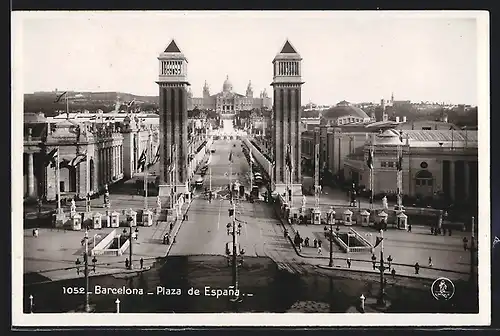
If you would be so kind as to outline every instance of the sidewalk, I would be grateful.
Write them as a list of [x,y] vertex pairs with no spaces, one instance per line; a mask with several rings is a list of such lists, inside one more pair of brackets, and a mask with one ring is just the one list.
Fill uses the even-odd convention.
[[[38,273],[52,280],[58,280],[82,277],[84,265],[80,265],[80,274],[78,274],[75,262],[78,257],[83,262],[84,246],[81,245],[81,241],[84,236],[84,231],[72,231],[52,228],[54,229],[39,229],[39,237],[33,237],[31,228],[24,230],[24,273]],[[130,270],[125,269],[125,259],[129,257],[129,249],[121,256],[97,256],[96,271],[93,271],[92,257],[89,257],[89,276],[96,276],[112,274],[131,274],[150,269],[159,257],[167,256],[173,244],[163,245],[163,236],[170,231],[170,222],[157,222],[150,227],[138,226],[139,233],[138,240],[133,240],[133,261],[134,269]],[[95,229],[88,230],[89,238],[89,251],[94,247],[93,239],[96,234],[96,244],[114,229],[112,228]],[[172,241],[177,234],[182,224],[182,216],[175,222],[171,236]],[[143,270],[140,269],[139,261],[142,257],[144,261]],[[187,212],[190,204],[184,204],[183,213]],[[125,229],[128,233],[128,227],[121,227],[117,230]]]
[[[435,236],[431,235],[428,227],[412,227],[412,233],[391,228],[384,232],[384,256],[386,268],[388,266],[387,258],[390,254],[393,259],[391,267],[395,269],[397,276],[405,276],[434,279],[444,276],[454,279],[461,279],[468,278],[470,271],[470,251],[463,251],[461,235],[449,236]],[[328,239],[324,235],[324,225],[304,225],[290,224],[281,218],[282,226],[289,231],[289,240],[298,255],[310,264],[327,266],[329,262],[330,246]],[[378,267],[375,271],[371,260],[372,253],[354,252],[347,254],[334,241],[333,248],[333,256],[335,269],[348,269],[347,258],[351,258],[351,266],[350,271],[370,272],[379,273]],[[371,228],[355,226],[340,226],[340,232],[347,232],[351,227],[373,244],[378,233]],[[303,238],[310,237],[310,247],[302,247],[301,252],[292,242],[297,230]],[[318,250],[312,246],[315,238],[322,241],[322,253],[318,256]],[[414,266],[417,261],[420,266],[419,275],[415,274]],[[374,252],[378,262],[380,256],[380,246]],[[432,256],[433,266],[428,268],[428,256]],[[390,275],[390,270],[386,271]]]

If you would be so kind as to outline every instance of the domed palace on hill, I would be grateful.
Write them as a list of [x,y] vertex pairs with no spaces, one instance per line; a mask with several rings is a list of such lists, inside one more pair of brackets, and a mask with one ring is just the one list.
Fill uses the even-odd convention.
[[223,84],[222,91],[213,95],[210,94],[210,89],[206,81],[203,88],[203,97],[193,97],[191,91],[188,92],[188,109],[191,110],[195,108],[209,110],[213,110],[219,113],[224,117],[230,118],[240,111],[264,108],[270,110],[272,106],[272,102],[265,89],[260,94],[258,98],[254,96],[251,82],[249,82],[245,94],[240,94],[233,91],[233,86],[227,75]]
[[347,101],[341,101],[333,107],[327,110],[321,112],[320,117],[320,125],[331,126],[358,123],[367,123],[371,121],[371,118],[361,109],[357,107],[353,106]]

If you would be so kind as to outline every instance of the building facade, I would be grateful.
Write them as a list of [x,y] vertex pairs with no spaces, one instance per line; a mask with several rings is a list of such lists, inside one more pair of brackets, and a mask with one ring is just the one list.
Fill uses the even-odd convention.
[[399,129],[388,129],[376,127],[360,129],[318,127],[313,131],[307,131],[302,134],[303,162],[311,173],[314,165],[314,147],[316,143],[320,144],[320,166],[324,174],[325,170],[330,176],[335,175],[346,181],[352,181],[358,185],[370,188],[370,171],[367,165],[368,151],[373,148],[373,184],[374,194],[392,194],[397,192],[397,171],[398,149],[402,154],[402,194],[414,197],[432,197],[440,194],[454,201],[477,200],[478,180],[478,146],[477,131],[455,129],[454,125],[449,124],[437,129],[413,129],[400,123]]
[[261,92],[259,97],[254,97],[253,89],[251,82],[249,82],[245,94],[240,94],[233,91],[233,86],[229,79],[228,75],[223,84],[222,91],[213,95],[210,94],[210,89],[206,81],[203,88],[203,97],[193,97],[190,90],[188,94],[188,109],[192,110],[194,108],[210,110],[214,110],[223,116],[231,117],[240,111],[265,108],[263,109],[270,109],[272,105],[271,98],[269,98],[265,89]]
[[[121,180],[130,178],[142,170],[137,161],[143,152],[146,157],[146,161],[149,165],[154,162],[158,146],[158,125],[144,123],[137,116],[125,117],[123,121],[103,122],[96,118],[92,120],[72,118],[64,119],[57,118],[49,119],[39,115],[37,120],[25,120],[24,127],[25,131],[24,142],[24,196],[28,199],[41,199],[49,201],[55,200],[59,188],[61,198],[74,198],[81,199],[104,190],[106,185],[111,185]],[[57,158],[59,162],[59,186],[57,182]],[[58,156],[50,155],[58,150]]]

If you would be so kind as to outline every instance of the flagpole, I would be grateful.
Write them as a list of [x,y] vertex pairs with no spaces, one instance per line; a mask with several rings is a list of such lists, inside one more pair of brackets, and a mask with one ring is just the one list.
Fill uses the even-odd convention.
[[315,204],[316,208],[319,208],[319,160],[319,144],[315,144],[315,162],[314,160],[315,167],[315,175],[314,173],[315,181],[314,189],[315,193]]
[[250,148],[250,193],[252,192],[253,188],[253,156]]
[[370,192],[371,196],[370,201],[370,210],[373,210],[374,192],[374,175],[373,171],[374,167],[374,138],[372,134],[372,136],[369,155],[371,156],[371,161],[372,159],[370,170]]
[[290,174],[289,178],[290,180],[290,208],[294,207],[293,206],[293,170],[293,158],[291,148],[290,146],[290,163],[291,161]]
[[451,149],[453,152],[454,148],[454,136],[453,129],[451,126],[450,130],[451,128]]
[[148,157],[148,151],[150,144],[150,139],[151,135],[149,133],[148,138],[146,150],[146,155],[144,171],[144,188],[145,192],[144,205],[144,209],[147,210],[148,208],[148,181],[147,183],[148,167],[149,162]]
[[68,95],[66,92],[65,96],[66,100],[66,109],[67,119],[69,119],[69,106]]
[[398,210],[403,210],[401,209],[402,197],[402,150],[401,145],[398,144],[397,149],[397,166],[398,164],[397,171],[397,187],[398,191],[397,196],[398,197],[397,202]]
[[60,148],[58,145],[57,149],[56,168],[56,188],[57,206],[57,210],[58,214],[61,214],[62,213],[61,204],[60,185],[60,159],[59,152]]

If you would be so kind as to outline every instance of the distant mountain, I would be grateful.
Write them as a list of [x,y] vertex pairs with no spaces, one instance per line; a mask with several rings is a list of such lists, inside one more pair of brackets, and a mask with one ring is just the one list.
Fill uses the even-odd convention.
[[[81,92],[69,91],[67,94],[70,107],[70,110],[85,110],[94,111],[98,109],[108,112],[113,111],[118,100],[123,105],[135,99],[135,106],[145,110],[157,109],[159,96],[143,96],[120,92]],[[37,112],[43,112],[47,116],[56,115],[58,110],[66,110],[66,100],[63,98],[56,103],[57,96],[65,91],[54,92],[35,92],[24,95],[24,113]]]

